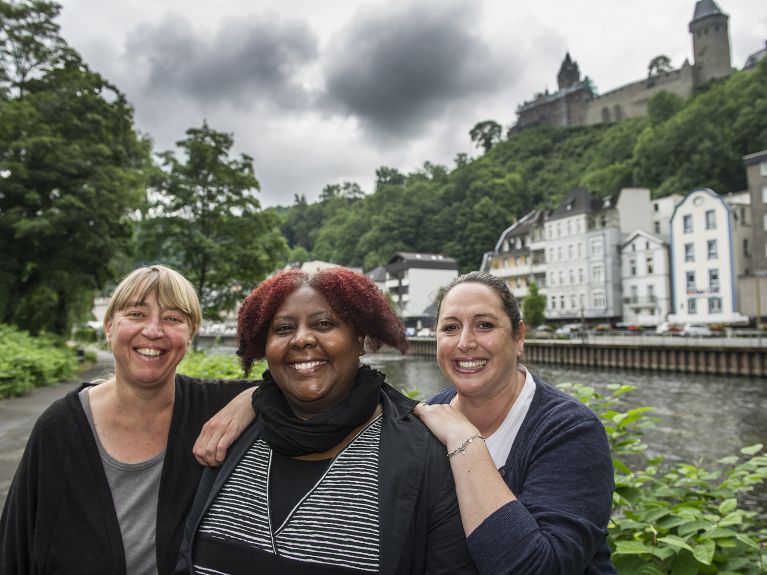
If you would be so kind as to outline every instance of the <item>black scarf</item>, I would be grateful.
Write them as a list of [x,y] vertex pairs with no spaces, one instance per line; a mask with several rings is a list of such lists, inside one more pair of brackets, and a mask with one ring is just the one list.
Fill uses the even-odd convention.
[[281,391],[269,371],[265,371],[258,392],[253,394],[253,407],[257,414],[256,424],[264,440],[276,451],[283,455],[291,457],[326,451],[337,445],[355,428],[369,420],[380,401],[380,391],[385,379],[385,375],[363,364],[358,371],[353,385],[348,395],[337,403],[329,410],[306,420],[301,419],[294,415]]

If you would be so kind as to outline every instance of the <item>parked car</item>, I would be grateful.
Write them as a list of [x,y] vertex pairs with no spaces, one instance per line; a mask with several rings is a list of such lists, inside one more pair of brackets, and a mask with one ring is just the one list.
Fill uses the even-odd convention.
[[559,335],[574,335],[581,332],[585,331],[586,327],[584,323],[573,323],[569,324],[566,324],[556,329],[555,333]]
[[683,328],[681,334],[685,336],[708,337],[713,336],[713,333],[706,324],[690,323],[686,323]]
[[554,327],[550,325],[542,324],[533,328],[528,332],[527,337],[534,339],[548,339],[552,338],[555,331]]
[[677,335],[681,333],[683,328],[679,325],[668,322],[663,322],[656,327],[655,333],[661,335]]

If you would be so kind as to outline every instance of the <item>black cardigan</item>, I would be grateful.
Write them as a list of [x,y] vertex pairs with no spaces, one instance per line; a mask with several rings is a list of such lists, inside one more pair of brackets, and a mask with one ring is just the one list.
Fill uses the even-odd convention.
[[[380,555],[380,570],[384,575],[427,573],[433,574],[446,573],[455,574],[476,573],[467,548],[460,518],[452,475],[444,447],[411,412],[417,402],[409,399],[385,383],[380,394],[383,410],[379,468],[379,505],[381,538]],[[185,537],[176,573],[183,574],[190,572],[195,534],[203,516],[236,465],[258,435],[257,425],[253,424],[245,431],[220,468],[205,469],[185,530]]]
[[[96,442],[77,393],[88,384],[84,385],[53,403],[36,422],[10,488],[0,521],[0,571],[3,575],[30,574],[125,575],[126,569],[122,538],[110,491]],[[195,493],[203,469],[194,460],[192,449],[203,423],[253,382],[206,382],[177,374],[174,405],[158,498],[156,537],[158,574],[166,575],[172,572],[182,535],[184,522]]]

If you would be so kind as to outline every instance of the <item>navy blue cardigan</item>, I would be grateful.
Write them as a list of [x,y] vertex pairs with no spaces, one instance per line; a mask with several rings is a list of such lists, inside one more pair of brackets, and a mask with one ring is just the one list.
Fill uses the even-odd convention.
[[[607,543],[607,527],[610,516],[614,483],[612,462],[605,430],[597,416],[581,403],[533,376],[536,389],[531,405],[506,461],[500,472],[517,499],[503,506],[483,521],[467,538],[469,550],[480,573],[491,574],[539,575],[544,574],[616,574],[610,560],[610,550]],[[451,386],[435,396],[430,403],[448,403],[457,393]]]

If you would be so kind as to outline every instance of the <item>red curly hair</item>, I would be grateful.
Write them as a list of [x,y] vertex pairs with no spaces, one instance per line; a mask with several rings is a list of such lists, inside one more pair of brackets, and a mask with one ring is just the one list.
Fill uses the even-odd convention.
[[239,310],[237,332],[239,346],[237,352],[247,375],[254,362],[264,357],[268,330],[275,313],[289,295],[300,287],[309,286],[324,296],[333,310],[342,320],[351,324],[357,335],[364,336],[369,349],[377,351],[384,343],[397,349],[403,354],[407,351],[408,345],[403,324],[390,307],[382,291],[368,277],[343,267],[334,267],[321,270],[313,274],[294,269],[281,272],[265,280],[250,293]]

